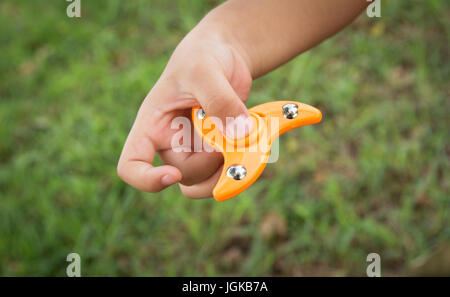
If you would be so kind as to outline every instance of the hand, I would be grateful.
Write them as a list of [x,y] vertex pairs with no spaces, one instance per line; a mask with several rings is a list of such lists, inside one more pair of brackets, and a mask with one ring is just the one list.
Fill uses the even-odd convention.
[[[191,107],[200,104],[208,116],[213,116],[222,120],[222,124],[227,123],[225,130],[228,136],[235,137],[231,132],[235,129],[247,132],[251,130],[248,112],[244,104],[249,94],[252,79],[268,72],[322,41],[350,23],[370,3],[359,0],[327,0],[322,1],[300,0],[229,0],[211,11],[185,38],[176,49],[162,75],[143,102],[124,147],[118,165],[118,174],[124,181],[141,190],[151,192],[157,192],[174,183],[180,182],[180,188],[185,195],[192,198],[210,197],[221,172],[222,156],[218,153],[197,152],[175,153],[171,147],[171,139],[178,131],[171,129],[171,123],[178,116],[189,117]],[[158,167],[152,167],[153,158],[156,151],[166,165]],[[232,117],[236,119],[234,123],[225,122],[225,117]]]
[[[225,125],[227,116],[235,118],[234,127],[245,129],[249,115],[244,103],[247,99],[251,88],[252,78],[244,56],[232,42],[226,38],[226,34],[210,27],[203,29],[200,25],[185,37],[175,50],[162,75],[143,101],[123,149],[117,168],[119,176],[126,182],[137,189],[149,192],[157,192],[179,181],[183,195],[192,198],[212,197],[212,190],[218,179],[222,170],[223,158],[220,152],[194,152],[191,145],[191,152],[173,152],[171,145],[172,136],[179,130],[171,129],[171,123],[176,117],[183,116],[189,118],[192,106],[201,105],[208,116],[216,116]],[[157,167],[152,166],[155,152],[159,154],[165,165]],[[230,129],[228,124],[224,131],[232,138],[234,129]],[[193,137],[199,137],[192,129]]]

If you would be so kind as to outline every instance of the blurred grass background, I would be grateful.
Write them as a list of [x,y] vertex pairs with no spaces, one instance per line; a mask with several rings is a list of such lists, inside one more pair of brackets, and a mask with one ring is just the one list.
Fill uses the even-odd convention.
[[448,1],[382,1],[382,18],[370,20],[364,13],[346,30],[270,74],[255,81],[248,107],[275,99],[295,99],[319,107],[324,114],[323,123],[291,131],[281,137],[279,162],[268,165],[262,177],[239,197],[220,204],[211,199],[196,201],[183,197],[176,186],[157,194],[142,193],[123,183],[116,175],[117,160],[140,103],[157,79],[178,42],[218,1],[119,1],[82,1],[82,19],[71,19],[66,16],[67,2],[61,0],[33,1],[2,0],[0,7],[0,275],[65,275],[67,253],[78,252],[82,260],[82,275],[216,276],[231,275],[365,275],[367,254],[375,252],[381,255],[382,275],[404,275],[414,268],[416,262],[449,242],[450,177],[449,170],[450,144],[449,60],[450,13]]

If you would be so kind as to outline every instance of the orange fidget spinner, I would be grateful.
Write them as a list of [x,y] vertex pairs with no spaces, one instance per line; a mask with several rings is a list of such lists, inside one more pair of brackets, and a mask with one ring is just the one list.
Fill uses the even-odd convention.
[[321,113],[318,109],[303,103],[292,101],[275,101],[256,106],[249,109],[250,116],[253,122],[253,129],[245,138],[237,139],[232,139],[224,135],[217,126],[213,119],[209,118],[199,106],[192,109],[192,119],[195,129],[204,141],[222,153],[224,158],[224,166],[220,177],[213,191],[214,198],[218,201],[223,201],[231,198],[239,194],[245,190],[256,181],[263,171],[270,155],[270,149],[273,142],[278,136],[287,131],[295,128],[320,122],[322,117]]

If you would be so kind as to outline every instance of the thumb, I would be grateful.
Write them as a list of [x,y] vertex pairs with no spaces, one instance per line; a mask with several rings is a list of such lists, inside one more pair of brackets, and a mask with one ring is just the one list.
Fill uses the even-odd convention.
[[249,113],[245,105],[232,87],[227,79],[222,73],[218,72],[210,73],[210,72],[201,77],[201,84],[197,82],[193,88],[193,94],[199,102],[207,116],[214,118],[217,126],[228,137],[236,139],[237,138],[242,138],[249,134],[252,129],[252,121]]

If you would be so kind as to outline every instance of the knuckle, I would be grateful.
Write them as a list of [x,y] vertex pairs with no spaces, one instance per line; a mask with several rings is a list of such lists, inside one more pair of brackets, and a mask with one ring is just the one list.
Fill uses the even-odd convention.
[[209,74],[209,70],[204,67],[205,66],[199,65],[193,65],[195,66],[191,66],[190,69],[188,69],[189,76],[189,80],[192,85],[198,85],[203,81],[204,81],[206,76],[207,78]]
[[185,71],[185,73],[188,73],[192,80],[202,79],[207,72],[209,72],[209,68],[203,61],[196,59],[190,59],[183,62],[183,71]]

